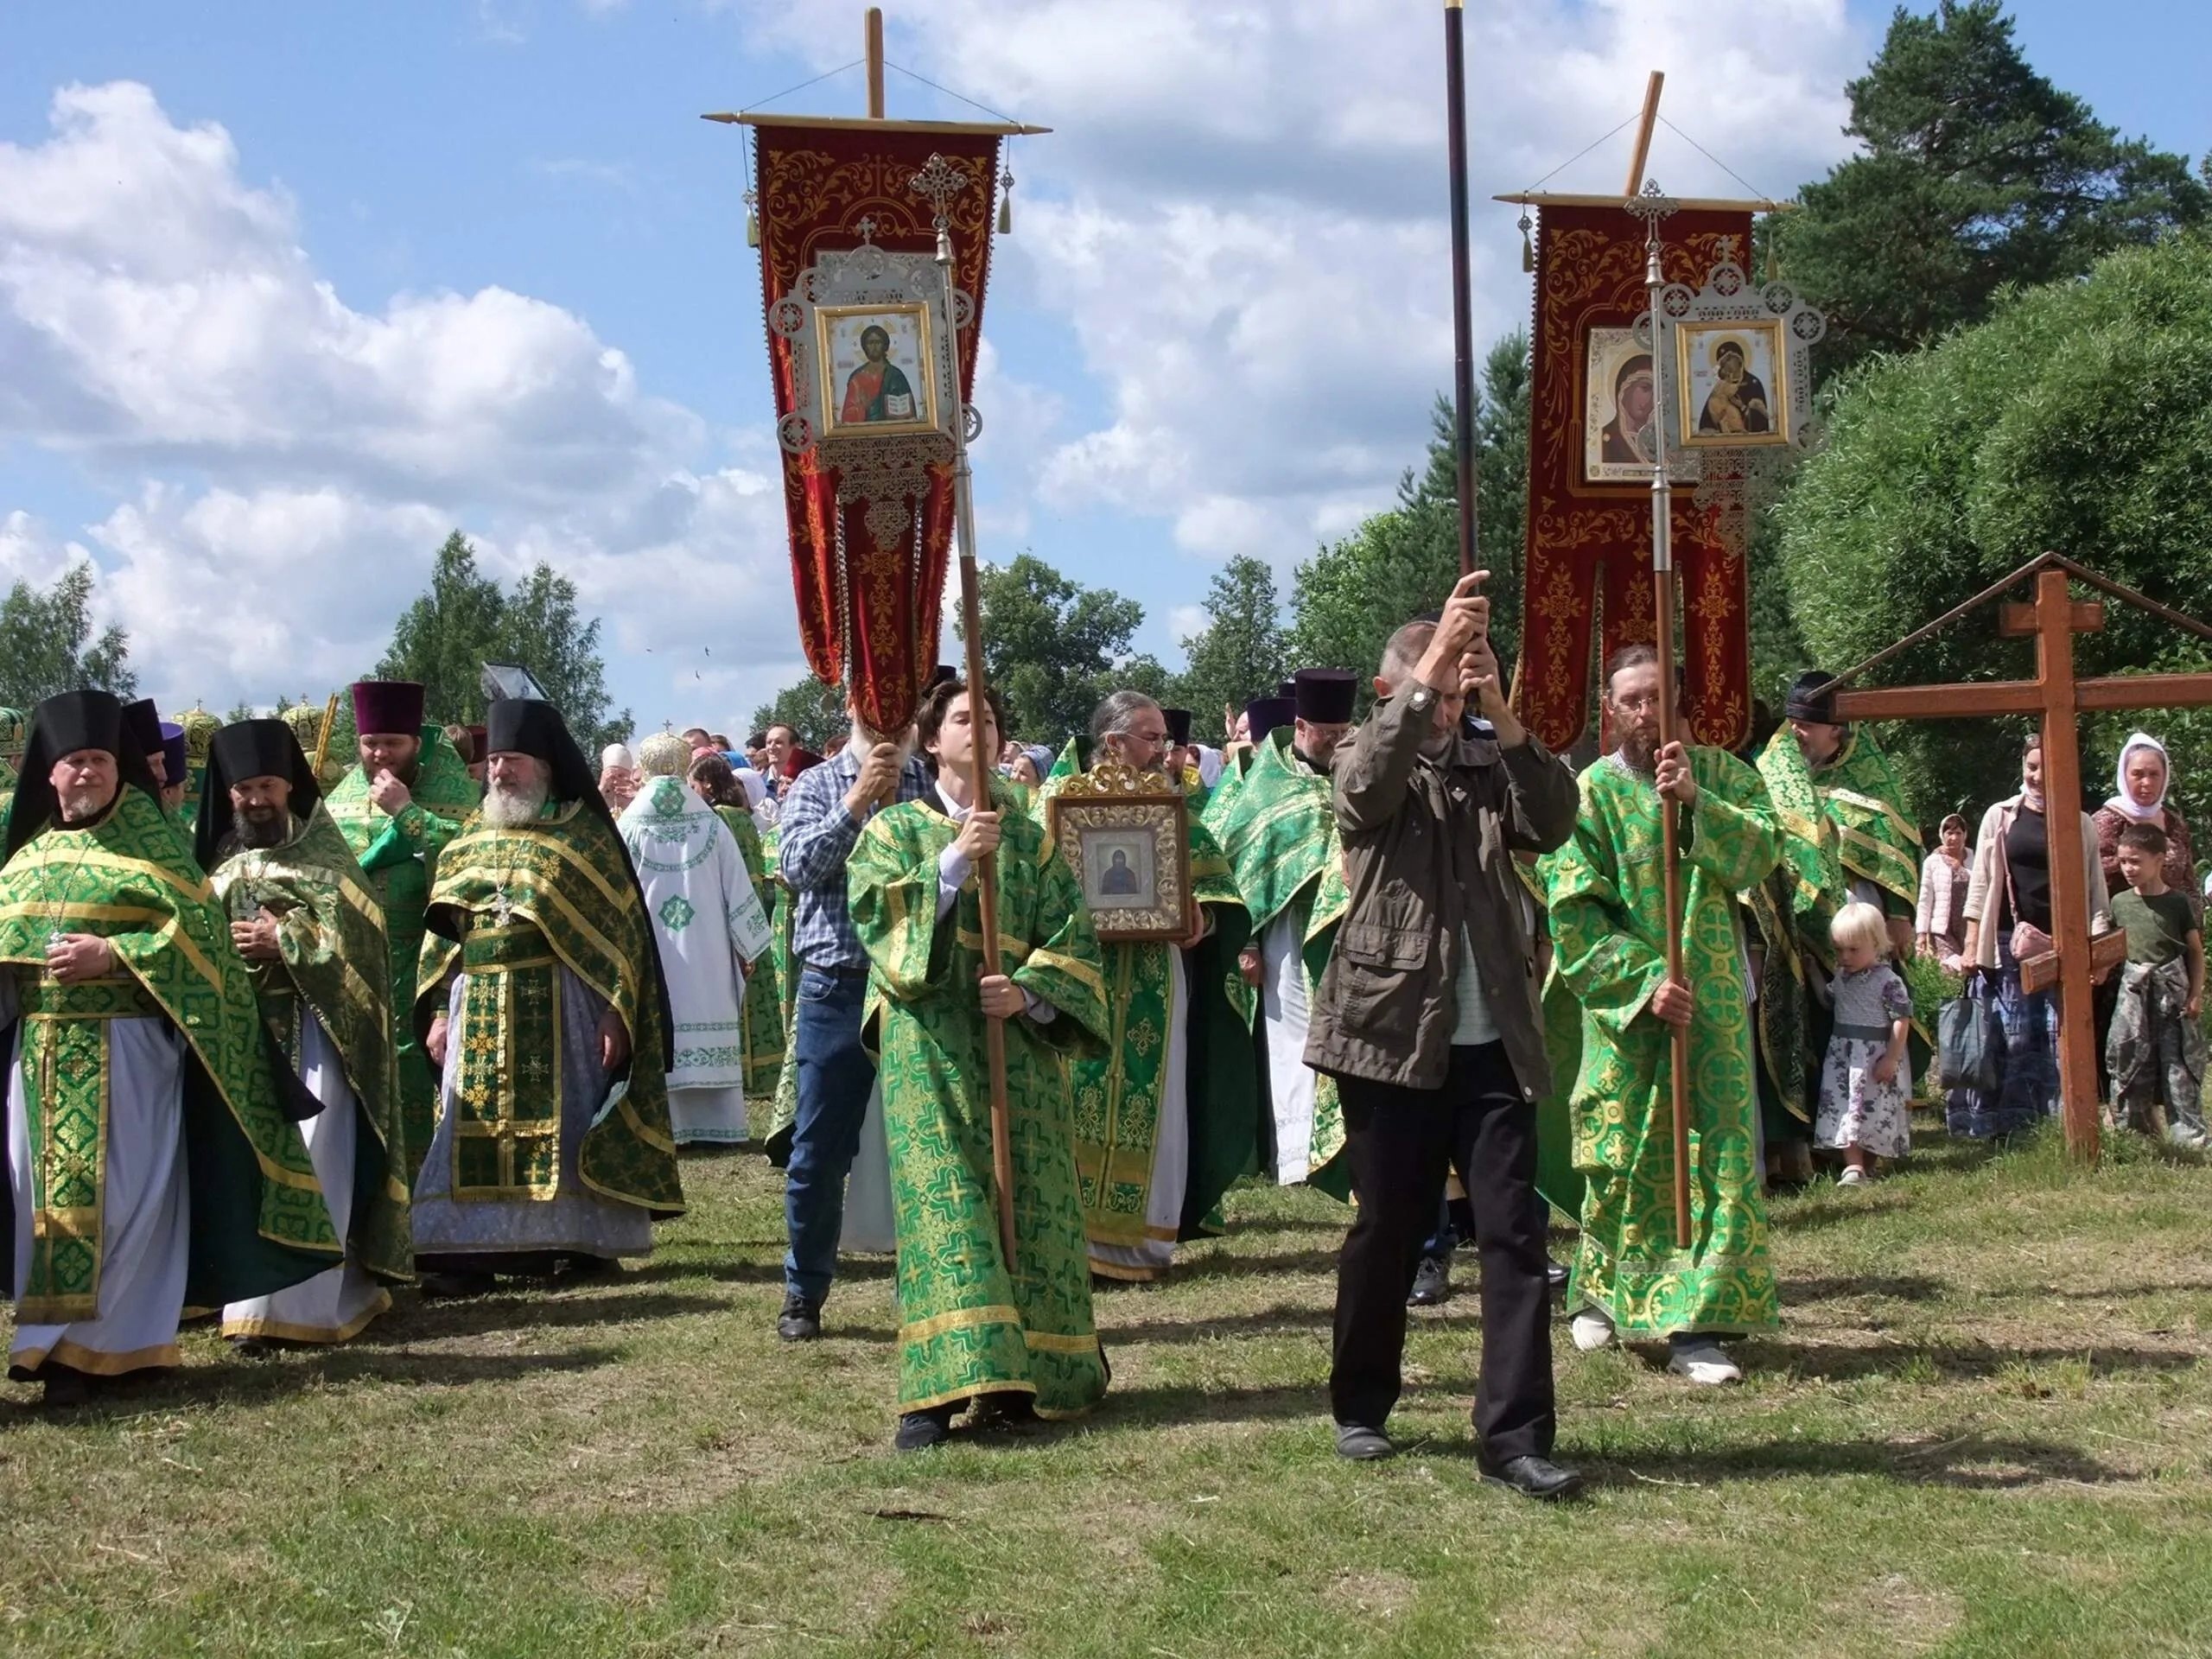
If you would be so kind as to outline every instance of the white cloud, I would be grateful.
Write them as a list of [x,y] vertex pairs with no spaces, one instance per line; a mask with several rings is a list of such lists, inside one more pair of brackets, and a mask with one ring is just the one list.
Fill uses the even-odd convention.
[[[722,466],[702,465],[710,433],[690,410],[642,391],[630,361],[570,311],[502,288],[397,296],[376,312],[351,307],[315,270],[284,194],[249,181],[223,128],[177,125],[143,85],[118,83],[58,92],[47,141],[0,151],[0,434],[71,454],[122,499],[85,537],[108,575],[103,599],[131,632],[143,683],[165,702],[270,700],[367,667],[448,528],[466,526],[491,571],[512,576],[543,557],[571,576],[623,650],[663,658],[668,697],[687,696],[694,667],[710,659],[753,696],[780,683],[763,662],[791,652],[780,487],[766,435],[741,435]],[[35,556],[30,525],[17,515],[0,546],[10,566]]]

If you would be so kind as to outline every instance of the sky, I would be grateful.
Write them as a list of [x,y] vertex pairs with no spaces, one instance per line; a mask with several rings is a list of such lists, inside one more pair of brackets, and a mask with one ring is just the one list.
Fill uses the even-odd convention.
[[[0,16],[0,580],[50,581],[72,559],[97,565],[99,614],[129,629],[143,687],[168,709],[315,696],[372,665],[448,529],[460,527],[503,580],[548,560],[606,622],[610,689],[639,724],[734,728],[804,668],[796,641],[754,256],[745,244],[741,130],[698,120],[835,72],[770,108],[861,114],[861,6],[823,0],[380,0],[378,4],[44,3]],[[889,113],[938,119],[975,116],[925,80],[1054,132],[1014,146],[1015,232],[995,247],[977,391],[978,553],[989,563],[1027,552],[1144,604],[1137,646],[1177,665],[1211,574],[1238,553],[1292,566],[1390,501],[1451,365],[1440,10],[1423,0],[893,0],[888,21]],[[1761,193],[1783,197],[1847,155],[1843,86],[1878,44],[1890,10],[1856,0],[1475,0],[1468,10],[1476,334],[1486,342],[1528,315],[1515,209],[1486,200],[1500,189],[1618,189],[1628,161],[1625,131],[1570,160],[1636,111],[1649,67],[1669,76],[1649,172],[1677,195],[1743,192],[1691,139]],[[2212,146],[2212,8],[2197,0],[2021,0],[2012,8],[2030,62],[2123,130],[2196,157]]]

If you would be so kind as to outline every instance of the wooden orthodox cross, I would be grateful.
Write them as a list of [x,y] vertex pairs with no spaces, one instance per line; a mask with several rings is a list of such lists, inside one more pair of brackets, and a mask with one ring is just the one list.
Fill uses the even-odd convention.
[[[2083,799],[2077,721],[2082,713],[2134,709],[2212,706],[2212,673],[2148,673],[2108,677],[2076,678],[2073,636],[2102,630],[2105,606],[2072,601],[2069,577],[2210,641],[2212,628],[2054,553],[2046,553],[1890,649],[1831,680],[1838,721],[1943,719],[1991,715],[2034,715],[2040,719],[2056,982],[2060,991],[2059,1074],[2067,1146],[2075,1158],[2092,1162],[2098,1154],[2100,1129],[2092,983],[2097,972],[2117,960],[2118,937],[2092,941],[2080,806]],[[2035,601],[2001,607],[1999,633],[2037,640],[2037,673],[2032,680],[1945,684],[1850,690],[1840,689],[2032,575]],[[2032,990],[2051,983],[2053,963],[2044,957],[2022,964],[2024,985]]]

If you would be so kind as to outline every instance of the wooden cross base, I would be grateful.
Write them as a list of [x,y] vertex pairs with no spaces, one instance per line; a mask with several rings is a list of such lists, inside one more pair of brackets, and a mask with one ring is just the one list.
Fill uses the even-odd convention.
[[[2109,933],[2093,940],[2084,861],[2095,853],[2083,842],[2078,719],[2085,710],[2212,706],[2212,673],[2168,673],[2076,679],[2073,635],[2102,629],[2105,606],[2072,601],[2066,562],[2047,554],[1982,598],[1986,600],[2030,573],[2037,576],[2034,602],[2003,606],[1998,627],[2003,635],[2032,635],[2037,646],[2034,680],[1835,691],[1833,706],[1838,721],[1943,719],[2000,715],[2034,715],[2040,720],[2045,798],[2053,808],[2046,822],[2055,950],[2022,964],[2023,988],[2032,992],[2056,985],[2060,999],[2059,1068],[2063,1112],[2068,1147],[2079,1159],[2094,1161],[2099,1148],[2100,1121],[2092,988],[2095,976],[2125,956],[2125,935]],[[2133,606],[2203,634],[2205,625],[2176,613],[2101,576],[2081,570],[2086,579]],[[1893,651],[1838,677],[1846,682],[1892,655]]]

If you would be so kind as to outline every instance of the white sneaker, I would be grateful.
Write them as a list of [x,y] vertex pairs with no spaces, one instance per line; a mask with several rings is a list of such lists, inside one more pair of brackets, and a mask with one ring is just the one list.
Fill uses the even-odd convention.
[[1718,1386],[1741,1381],[1742,1371],[1712,1339],[1702,1338],[1673,1344],[1667,1369],[1670,1373],[1686,1377],[1699,1386]]
[[1868,1179],[1867,1173],[1863,1166],[1846,1166],[1839,1176],[1839,1185],[1866,1185]]
[[1614,1339],[1615,1329],[1613,1323],[1606,1314],[1595,1309],[1586,1308],[1574,1315],[1571,1323],[1571,1335],[1576,1350],[1582,1351],[1594,1351],[1607,1346]]

